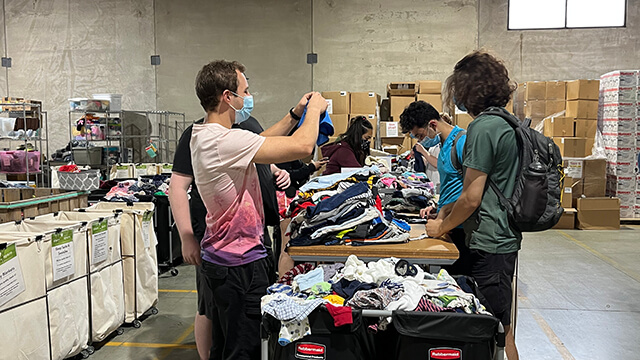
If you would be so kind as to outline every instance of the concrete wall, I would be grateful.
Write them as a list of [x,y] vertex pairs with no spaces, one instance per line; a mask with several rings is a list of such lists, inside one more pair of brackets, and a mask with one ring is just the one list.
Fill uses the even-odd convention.
[[450,1],[424,0],[400,0],[396,1],[372,0],[339,1],[335,0],[314,1],[314,47],[320,59],[314,70],[314,89],[321,90],[375,91],[386,96],[386,84],[393,81],[444,80],[452,70],[455,62],[477,46],[477,2],[472,0]]
[[[50,140],[50,150],[63,146],[69,141],[68,112],[68,98],[79,96],[90,96],[94,93],[123,93],[123,107],[130,109],[153,109],[155,105],[155,83],[153,69],[150,65],[149,56],[153,54],[153,0],[49,0],[45,1],[13,0],[6,2],[6,19],[8,55],[14,60],[9,72],[9,95],[43,100],[43,109],[48,112]],[[0,89],[6,95],[6,84],[3,80],[5,68],[1,70]]]
[[601,74],[618,69],[636,69],[640,67],[638,60],[640,56],[640,7],[637,1],[628,1],[627,20],[627,28],[546,30],[508,31],[507,26],[508,13],[507,0],[483,0],[479,2],[479,45],[493,51],[507,62],[513,78],[519,81],[548,80],[556,79],[561,80],[584,78],[598,78]]
[[310,51],[310,1],[257,0],[224,2],[203,0],[184,2],[169,0],[156,0],[156,28],[158,52],[162,58],[162,63],[158,68],[158,108],[186,112],[187,118],[194,120],[203,116],[204,112],[198,101],[194,88],[196,73],[209,61],[217,59],[238,60],[246,66],[250,89],[255,101],[254,116],[266,127],[281,119],[291,107],[296,105],[303,94],[311,90],[311,72],[305,56]]
[[[13,67],[8,71],[9,95],[40,99],[49,113],[52,149],[64,146],[68,140],[67,98],[101,92],[123,93],[124,108],[170,110],[186,113],[189,120],[200,118],[203,113],[195,95],[194,82],[197,71],[207,62],[218,58],[235,59],[245,64],[256,104],[254,114],[266,127],[278,120],[310,89],[323,90],[375,91],[384,95],[386,84],[391,81],[426,79],[444,80],[458,60],[479,45],[492,50],[506,60],[515,80],[594,78],[612,69],[637,68],[640,51],[640,8],[636,2],[629,1],[627,28],[535,31],[507,31],[507,0],[399,0],[395,1],[377,0],[248,0],[229,2],[202,0],[182,1],[160,0],[6,0],[7,34],[0,16],[0,33],[7,38],[8,56],[13,57]],[[312,70],[305,57],[312,47],[320,58]],[[0,69],[0,95],[7,95],[5,69]],[[162,64],[155,68],[149,64],[149,55],[161,54]],[[314,36],[310,33],[313,16]]]

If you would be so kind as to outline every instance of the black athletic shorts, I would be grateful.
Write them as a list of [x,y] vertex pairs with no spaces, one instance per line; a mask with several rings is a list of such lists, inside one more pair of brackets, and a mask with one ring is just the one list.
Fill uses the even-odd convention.
[[489,310],[501,321],[504,326],[510,325],[510,320],[512,300],[512,281],[514,274],[517,256],[517,252],[505,254],[493,254],[478,250],[470,249],[471,269],[471,274],[477,283],[480,291],[486,299],[490,308]]
[[443,268],[451,275],[462,275],[471,276],[471,267],[470,250],[466,244],[465,239],[466,238],[465,231],[461,228],[454,228],[449,234],[459,253],[458,259],[451,265],[443,266]]
[[204,313],[212,322],[213,345],[210,354],[210,359],[260,359],[260,330],[261,316],[260,305],[261,297],[266,294],[266,289],[271,283],[271,274],[273,270],[273,261],[271,255],[261,259],[244,265],[233,267],[220,266],[203,260],[201,268],[201,296],[204,303]]

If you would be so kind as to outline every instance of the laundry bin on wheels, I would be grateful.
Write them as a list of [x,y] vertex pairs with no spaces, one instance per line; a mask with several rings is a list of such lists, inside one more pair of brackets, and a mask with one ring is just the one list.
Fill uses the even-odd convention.
[[35,237],[22,234],[16,234],[8,236],[0,234],[0,325],[0,340],[1,358],[30,360],[43,359],[51,359],[50,349],[46,290],[44,250],[43,240]]
[[125,322],[137,327],[141,326],[139,318],[146,313],[157,314],[158,288],[158,266],[156,249],[157,241],[154,230],[153,217],[155,207],[154,203],[143,203],[99,202],[83,211],[100,213],[111,212],[121,212],[121,243],[124,268],[125,304]]
[[122,332],[121,326],[124,322],[125,312],[123,266],[121,253],[120,232],[120,213],[113,213],[107,212],[103,214],[96,212],[62,211],[36,217],[35,220],[62,221],[70,221],[86,223],[90,274],[89,278],[90,288],[90,329],[92,342],[100,342],[115,331]]
[[26,236],[42,241],[42,254],[45,267],[45,272],[48,307],[47,311],[49,326],[51,358],[57,360],[74,356],[81,353],[85,356],[89,355],[92,351],[89,345],[89,306],[88,283],[86,228],[78,222],[64,223],[57,222],[50,224],[34,224],[27,221],[0,224],[0,234],[4,240],[22,236]]
[[330,359],[350,360],[369,359],[376,359],[374,336],[368,332],[363,312],[359,310],[352,310],[353,324],[336,327],[333,318],[323,306],[313,311],[308,318],[311,329],[311,334],[299,340],[283,346],[278,343],[281,326],[281,322],[268,314],[264,314],[261,329],[262,341],[262,360],[272,359],[277,360],[283,360],[288,359],[292,360],[305,359],[311,360]]

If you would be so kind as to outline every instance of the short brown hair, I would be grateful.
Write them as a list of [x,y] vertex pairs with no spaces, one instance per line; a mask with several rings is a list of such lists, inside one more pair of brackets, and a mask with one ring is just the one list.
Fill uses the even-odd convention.
[[445,100],[451,110],[454,110],[453,103],[454,96],[457,103],[463,105],[471,115],[476,116],[486,109],[493,106],[502,107],[506,106],[516,88],[516,83],[510,81],[508,71],[503,62],[487,52],[482,50],[477,50],[466,56],[455,65],[453,73],[446,81],[445,89]]
[[197,74],[195,88],[196,92],[201,104],[205,111],[214,111],[218,106],[220,102],[220,97],[225,90],[237,92],[238,83],[236,70],[245,73],[245,66],[236,61],[216,60],[205,65]]

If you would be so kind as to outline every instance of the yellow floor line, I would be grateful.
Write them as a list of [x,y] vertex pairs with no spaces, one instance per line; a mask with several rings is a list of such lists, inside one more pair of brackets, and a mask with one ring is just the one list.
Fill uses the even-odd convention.
[[177,293],[197,293],[197,290],[189,290],[171,289],[159,289],[158,292]]
[[541,315],[534,310],[530,310],[534,318],[542,330],[561,355],[563,360],[576,360],[569,351],[564,345],[564,344],[558,337]]
[[108,342],[103,346],[118,347],[133,347],[146,348],[169,349],[194,349],[197,347],[193,344],[174,344],[152,343],[147,343],[125,342]]
[[603,261],[609,264],[618,270],[635,280],[640,282],[640,274],[620,264],[608,256],[603,254],[589,246],[583,242],[575,238],[563,231],[556,230],[565,237],[584,249],[588,251]]
[[[181,344],[189,335],[193,333],[194,329],[194,324],[191,324],[173,343]],[[158,358],[158,360],[163,360],[171,354],[176,348],[167,348],[162,351]],[[195,345],[191,345],[195,350],[196,346]]]

